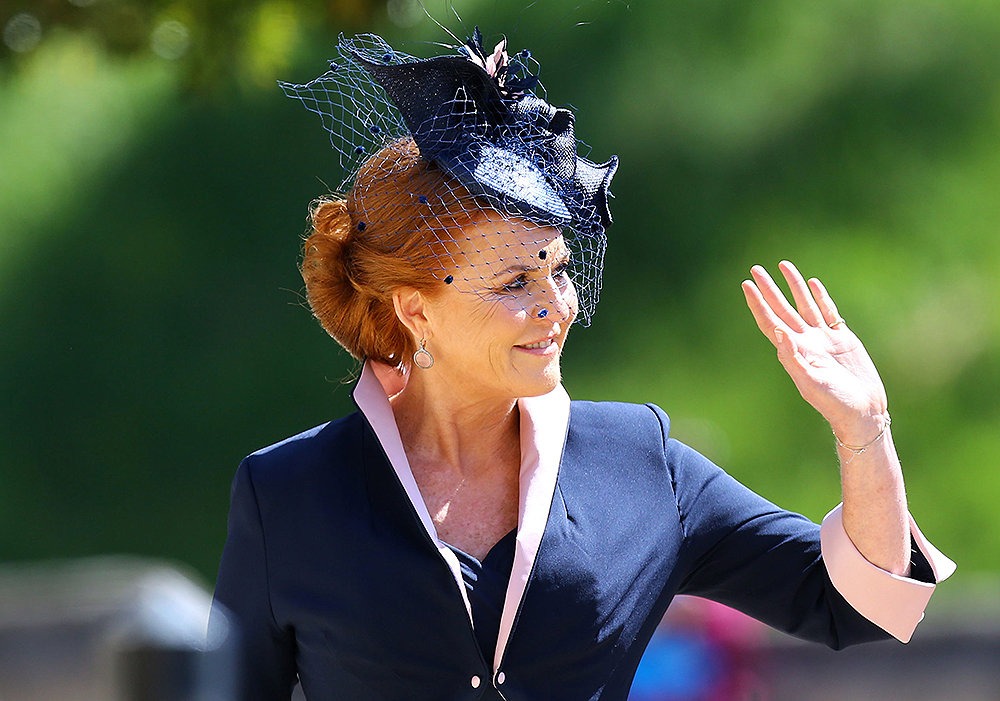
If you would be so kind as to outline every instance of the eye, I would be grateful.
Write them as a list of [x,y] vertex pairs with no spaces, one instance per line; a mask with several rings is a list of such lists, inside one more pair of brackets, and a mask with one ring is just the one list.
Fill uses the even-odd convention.
[[500,290],[502,292],[516,292],[525,289],[528,284],[528,277],[526,273],[521,273],[512,281],[501,285]]

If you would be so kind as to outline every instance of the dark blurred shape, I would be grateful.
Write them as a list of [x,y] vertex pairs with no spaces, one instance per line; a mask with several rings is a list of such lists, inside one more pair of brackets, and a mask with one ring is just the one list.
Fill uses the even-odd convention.
[[5,701],[51,701],[69,699],[97,701],[228,701],[235,698],[235,636],[223,611],[213,615],[211,628],[208,623],[212,595],[173,566],[144,559],[115,557],[0,568],[0,697]]
[[1000,604],[995,577],[989,586],[994,592],[987,595],[967,582],[961,591],[932,604],[910,643],[904,645],[894,640],[853,647],[837,652],[806,644],[783,636],[773,641],[765,673],[771,683],[769,701],[840,701],[846,699],[858,701],[994,701],[1000,697]]

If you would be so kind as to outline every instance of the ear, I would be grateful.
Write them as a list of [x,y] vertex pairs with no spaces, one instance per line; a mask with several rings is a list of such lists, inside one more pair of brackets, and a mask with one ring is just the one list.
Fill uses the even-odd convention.
[[395,290],[392,294],[393,305],[397,317],[416,339],[426,339],[431,337],[431,326],[429,322],[427,301],[422,293],[412,287],[402,287]]

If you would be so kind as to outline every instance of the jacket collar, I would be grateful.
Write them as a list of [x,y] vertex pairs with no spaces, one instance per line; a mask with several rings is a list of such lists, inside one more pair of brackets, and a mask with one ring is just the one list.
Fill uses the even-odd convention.
[[[515,556],[501,617],[498,639],[493,661],[494,673],[498,670],[532,571],[547,522],[567,433],[571,400],[561,384],[545,395],[518,399],[521,459],[519,483],[519,506]],[[414,478],[403,447],[389,398],[403,389],[406,378],[387,366],[368,360],[353,392],[354,401],[373,429],[403,489],[414,508],[424,529],[451,570],[471,621],[471,610],[457,557],[440,539]]]

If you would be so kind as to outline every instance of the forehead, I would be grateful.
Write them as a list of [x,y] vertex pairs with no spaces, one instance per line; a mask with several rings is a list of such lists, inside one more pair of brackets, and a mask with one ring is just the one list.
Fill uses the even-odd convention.
[[454,238],[453,260],[457,267],[472,266],[489,269],[494,273],[513,267],[535,267],[549,257],[561,254],[566,248],[561,231],[555,227],[538,225],[524,220],[506,217],[494,212],[487,212],[485,218],[464,227]]

